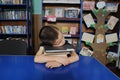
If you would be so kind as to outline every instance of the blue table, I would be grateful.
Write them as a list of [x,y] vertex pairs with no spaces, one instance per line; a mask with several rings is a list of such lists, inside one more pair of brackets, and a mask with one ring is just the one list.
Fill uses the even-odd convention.
[[0,80],[120,80],[120,78],[119,78],[103,65],[98,61],[94,58],[90,57],[85,57],[81,56],[79,61],[71,64],[67,66],[53,69],[47,69],[44,64],[42,64],[34,63],[33,58],[34,60],[34,56],[0,56]]

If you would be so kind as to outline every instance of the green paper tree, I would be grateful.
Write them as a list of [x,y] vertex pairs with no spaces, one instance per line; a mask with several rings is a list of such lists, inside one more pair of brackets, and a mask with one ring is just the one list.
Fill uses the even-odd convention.
[[[86,42],[84,43],[88,46],[92,46],[91,47],[93,50],[93,56],[103,63],[104,64],[108,63],[108,60],[106,58],[106,49],[110,46],[114,46],[114,43],[106,43],[105,36],[105,35],[108,30],[109,29],[107,24],[105,24],[105,18],[111,13],[109,12],[105,9],[102,8],[97,10],[96,9],[92,11],[94,15],[95,15],[97,19],[97,23],[95,24],[91,24],[90,27],[95,29],[95,35],[93,43]],[[103,41],[99,43],[98,44],[98,39],[99,37],[103,37]]]

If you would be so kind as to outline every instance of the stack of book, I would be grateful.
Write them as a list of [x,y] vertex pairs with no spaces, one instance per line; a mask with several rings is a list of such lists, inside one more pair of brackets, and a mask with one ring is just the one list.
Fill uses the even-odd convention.
[[47,56],[66,56],[72,52],[73,51],[75,51],[72,45],[70,44],[65,44],[65,45],[58,47],[47,46],[43,47],[45,48],[45,53],[43,53]]

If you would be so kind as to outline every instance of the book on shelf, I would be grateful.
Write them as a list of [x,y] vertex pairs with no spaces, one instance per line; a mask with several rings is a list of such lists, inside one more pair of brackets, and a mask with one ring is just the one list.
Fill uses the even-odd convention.
[[63,34],[68,34],[69,30],[68,26],[63,26],[65,25],[61,26],[61,30]]
[[111,33],[113,34],[109,34],[105,35],[106,40],[106,44],[107,43],[117,42],[118,40],[118,38],[117,33]]
[[77,31],[77,27],[75,26],[71,26],[70,29],[70,34],[75,35]]
[[112,30],[113,30],[116,24],[119,20],[117,17],[111,16],[110,19],[109,19],[107,24],[109,29]]
[[56,54],[61,52],[65,53],[63,52],[70,52],[74,51],[74,49],[72,45],[70,44],[65,44],[65,45],[57,47],[47,46],[43,47],[45,48],[45,52],[49,54],[50,53],[51,53],[55,54],[56,52]]
[[26,0],[0,0],[0,3],[3,4],[21,4],[25,3]]
[[95,7],[95,1],[84,1],[83,4],[83,10],[93,10]]
[[58,17],[64,17],[64,8],[60,7],[56,7],[58,8],[55,8],[55,16]]
[[72,44],[75,50],[76,49],[78,48],[78,40],[80,39],[72,39]]
[[79,4],[80,2],[80,0],[43,0],[43,3],[61,3],[74,4]]
[[4,9],[3,14],[3,19],[27,19],[26,16],[27,18],[26,13],[28,13],[24,10],[23,9],[15,10]]
[[6,34],[26,34],[27,32],[26,28],[27,30],[27,27],[25,26],[19,25],[9,26],[11,25],[8,25],[4,26],[0,26],[1,30],[1,33]]
[[4,26],[1,26],[1,33],[4,34],[6,33],[5,28]]
[[79,16],[80,9],[79,8],[75,8],[73,7],[71,8],[65,8],[65,17],[68,18],[78,18]]
[[44,10],[45,16],[44,14],[45,17],[49,16],[53,16],[54,14],[54,9],[50,7],[45,8],[45,12]]

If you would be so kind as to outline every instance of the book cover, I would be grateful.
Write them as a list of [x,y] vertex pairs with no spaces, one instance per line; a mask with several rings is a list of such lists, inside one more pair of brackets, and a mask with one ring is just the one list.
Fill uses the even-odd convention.
[[94,37],[95,35],[88,33],[84,32],[82,36],[82,41],[93,43]]
[[5,26],[1,26],[2,34],[5,34],[7,32],[5,30]]
[[70,34],[75,35],[77,31],[77,28],[75,26],[71,26],[70,29]]
[[63,28],[61,30],[63,34],[68,34],[69,30],[68,26],[60,26]]
[[111,33],[113,34],[108,34],[105,36],[106,40],[106,43],[117,42],[118,40],[118,38],[117,33]]
[[75,50],[76,48],[77,50],[78,44],[78,39],[72,39],[72,44]]
[[83,10],[93,10],[95,7],[95,2],[93,1],[84,1],[83,4]]
[[80,10],[81,9],[75,8],[65,8],[65,17],[68,18],[78,18]]
[[7,27],[7,33],[10,34],[12,33],[12,26],[9,25],[5,27]]
[[60,7],[56,7],[58,8],[55,8],[55,16],[58,17],[64,17],[64,8]]
[[94,20],[91,14],[90,13],[86,15],[83,17],[83,18],[88,28],[91,27],[92,24],[95,24]]
[[100,43],[104,42],[105,38],[104,40],[104,35],[102,34],[98,34],[97,37],[97,41],[95,42]]
[[93,55],[93,51],[92,51],[86,47],[83,47],[80,52],[81,55],[84,56],[92,56]]
[[106,8],[105,6],[106,10],[107,10],[111,12],[117,12],[118,11],[118,7],[119,3],[106,3]]
[[45,17],[52,16],[54,12],[53,8],[45,8]]
[[116,24],[119,20],[117,17],[111,16],[107,24],[109,29],[112,30],[113,30]]
[[69,52],[74,51],[74,49],[72,45],[70,44],[65,44],[65,45],[58,47],[47,46],[43,47],[45,48],[45,52],[47,53],[51,53],[64,52]]

